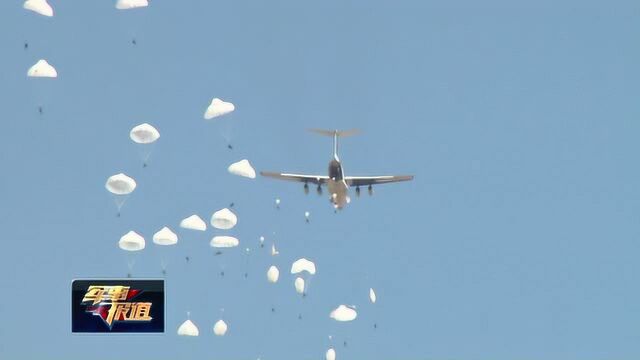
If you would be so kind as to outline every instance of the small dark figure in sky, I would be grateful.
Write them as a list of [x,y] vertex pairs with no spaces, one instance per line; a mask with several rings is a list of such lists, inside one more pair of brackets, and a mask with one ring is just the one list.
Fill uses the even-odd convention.
[[188,256],[185,257],[186,262],[189,262],[190,261],[190,257]]
[[229,145],[227,146],[229,150],[233,150],[233,146],[231,144],[227,144]]
[[38,109],[40,115],[44,114],[43,113],[43,107],[41,106],[39,106]]
[[224,271],[221,271],[220,274],[223,278],[225,274]]
[[27,50],[29,46],[28,42],[25,42],[24,45],[24,50]]
[[229,206],[231,208],[235,207],[234,206],[234,202],[231,202]]
[[133,45],[137,45],[137,42],[135,38],[133,40],[132,38],[132,43]]
[[132,276],[132,274],[131,273],[127,273],[127,278],[131,278]]
[[165,269],[162,269],[162,274],[165,275],[167,274],[165,273],[167,273]]

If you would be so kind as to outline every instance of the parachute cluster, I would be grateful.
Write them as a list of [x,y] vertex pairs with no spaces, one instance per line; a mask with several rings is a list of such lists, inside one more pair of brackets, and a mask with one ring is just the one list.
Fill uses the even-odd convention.
[[[232,251],[240,245],[240,239],[229,232],[235,228],[239,221],[237,213],[226,207],[212,212],[209,223],[216,232],[209,243],[214,255],[221,255],[227,251]],[[170,249],[178,244],[180,237],[172,228],[176,229],[175,224],[182,230],[202,232],[207,232],[207,223],[199,214],[191,214],[173,224],[162,224],[152,236],[152,243],[160,248]],[[132,196],[141,184],[118,168],[107,177],[104,186],[115,202],[118,218],[128,198]],[[140,150],[142,157],[142,167],[147,168],[154,145],[161,139],[161,133],[153,124],[144,123],[130,127],[129,138]],[[290,271],[293,281],[293,288],[298,295],[303,298],[307,296],[312,278],[318,274],[318,268],[313,260],[302,257],[291,264]],[[144,236],[134,230],[130,230],[121,236],[117,242],[118,247],[127,254],[144,251],[147,247]],[[204,111],[203,119],[208,120],[228,116],[236,110],[235,105],[231,102],[214,97]],[[58,78],[58,70],[45,59],[40,59],[27,70],[28,78]],[[339,304],[328,312],[328,317],[338,322],[352,322],[359,316],[354,305]],[[265,270],[266,280],[269,284],[277,284],[282,278],[280,269],[274,261],[280,253],[276,246],[275,242],[271,241],[271,246],[267,248],[272,264]],[[227,169],[230,174],[249,179],[256,179],[256,171],[247,158],[230,164]],[[24,9],[48,17],[54,17],[54,10],[46,0],[26,0],[23,5]],[[196,337],[200,335],[200,330],[187,311],[187,318],[177,329],[177,336]],[[148,7],[148,0],[115,0],[115,9],[126,10]],[[231,328],[222,317],[213,324],[211,329],[215,336],[224,337]],[[330,346],[324,355],[327,360],[336,360],[336,350]],[[376,303],[376,293],[370,287],[369,299],[372,304]],[[265,236],[259,236],[259,248],[265,248]],[[305,223],[310,223],[310,212],[304,211]],[[281,199],[275,198],[275,209],[280,209]],[[134,262],[129,261],[129,278]],[[247,247],[244,251],[248,258],[251,249]],[[166,275],[166,269],[164,264],[161,271]],[[228,148],[233,149],[228,137]],[[219,274],[224,277],[224,268]],[[29,46],[25,42],[25,50]],[[186,262],[191,259],[187,255]],[[245,270],[245,278],[249,274]]]

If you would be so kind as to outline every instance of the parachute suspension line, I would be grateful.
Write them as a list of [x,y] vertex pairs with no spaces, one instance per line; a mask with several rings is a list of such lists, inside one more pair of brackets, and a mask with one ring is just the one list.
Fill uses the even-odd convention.
[[143,167],[145,168],[148,166],[149,160],[154,149],[156,141],[152,143],[148,144],[139,144],[140,146],[140,152],[143,163]]
[[[221,125],[220,133],[223,138],[227,144],[228,148],[232,149],[232,141],[233,127],[233,123],[232,119],[223,119],[220,121],[224,124]],[[228,115],[228,117],[232,117],[232,113],[231,115]]]
[[127,278],[131,278],[132,276],[132,271],[134,267],[135,263],[135,259],[132,254],[127,254],[127,268],[128,266]]
[[135,258],[133,258],[129,256],[127,260],[128,269],[131,270],[132,270],[135,264]]
[[225,274],[225,268],[224,264],[220,261],[218,261],[219,273],[220,277],[224,278]]
[[162,273],[164,275],[166,275],[166,272],[167,264],[164,258],[161,258],[161,261],[160,261]]
[[116,205],[118,212],[118,217],[120,216],[120,212],[127,199],[127,195],[114,195],[114,201]]
[[250,249],[248,248],[246,248],[245,252],[245,256],[244,273],[244,277],[247,278],[248,278],[248,271],[250,256]]

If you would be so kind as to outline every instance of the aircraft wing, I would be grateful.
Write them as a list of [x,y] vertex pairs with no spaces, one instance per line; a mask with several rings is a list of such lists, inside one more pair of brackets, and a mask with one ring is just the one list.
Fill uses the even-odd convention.
[[316,184],[320,185],[325,184],[328,180],[328,176],[316,175],[293,174],[289,173],[283,173],[269,172],[263,171],[259,173],[263,176],[270,177],[275,179],[299,182]]
[[344,178],[349,186],[364,186],[371,185],[388,183],[404,181],[411,181],[414,177],[413,175],[409,175],[395,176],[390,175],[388,176],[348,176]]

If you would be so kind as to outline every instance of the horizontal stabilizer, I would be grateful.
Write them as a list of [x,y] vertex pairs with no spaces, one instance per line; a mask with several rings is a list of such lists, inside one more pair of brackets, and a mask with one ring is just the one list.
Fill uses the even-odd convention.
[[339,137],[347,137],[355,135],[360,134],[360,130],[358,129],[341,130],[336,130],[314,129],[309,129],[309,131],[320,135],[332,137],[336,135]]

